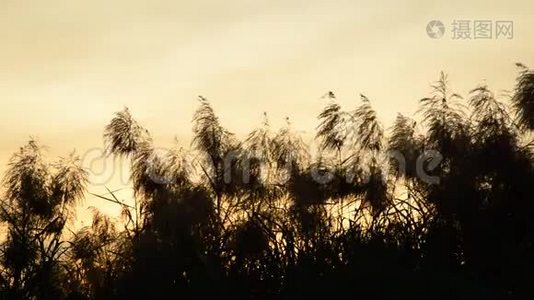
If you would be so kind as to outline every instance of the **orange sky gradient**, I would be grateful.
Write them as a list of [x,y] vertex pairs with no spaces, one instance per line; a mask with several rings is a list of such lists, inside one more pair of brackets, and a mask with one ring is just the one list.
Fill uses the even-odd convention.
[[[331,89],[346,108],[357,106],[360,92],[368,96],[387,128],[398,112],[414,115],[419,99],[428,95],[430,83],[437,79],[441,70],[448,73],[453,89],[464,96],[479,84],[485,83],[498,94],[502,90],[511,90],[517,73],[515,61],[534,68],[534,1],[490,1],[358,1],[354,0],[318,1],[309,0],[229,1],[158,0],[78,1],[67,0],[31,1],[0,0],[0,135],[0,171],[4,171],[10,155],[33,136],[48,147],[48,156],[52,159],[75,149],[84,156],[90,149],[101,148],[103,128],[115,112],[127,105],[138,120],[153,134],[158,145],[164,147],[171,145],[175,135],[183,146],[189,146],[192,116],[197,104],[196,97],[201,94],[210,100],[223,125],[241,137],[260,124],[266,111],[275,129],[289,116],[294,127],[310,140],[318,123],[316,118],[325,100],[320,97]],[[514,22],[514,39],[452,40],[451,22],[462,20],[510,20]],[[118,208],[89,195],[80,208],[82,220],[87,220],[87,207],[95,206],[112,215],[118,214]],[[447,30],[441,39],[431,39],[426,35],[425,24],[434,19],[443,21]],[[102,193],[106,190],[97,174],[103,162],[94,159],[89,192]],[[116,172],[105,184],[112,189],[125,188]],[[105,173],[109,174],[121,168],[107,161]],[[131,191],[127,188],[117,194],[129,199]]]

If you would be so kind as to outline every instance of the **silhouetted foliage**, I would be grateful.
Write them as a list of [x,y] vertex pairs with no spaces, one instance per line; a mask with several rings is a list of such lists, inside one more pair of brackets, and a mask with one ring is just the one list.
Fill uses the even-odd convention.
[[74,217],[73,205],[84,198],[87,175],[75,153],[53,164],[47,163],[37,142],[32,140],[11,158],[3,182],[0,217],[5,229],[0,258],[0,289],[8,299],[157,299],[219,297],[258,299],[309,297],[338,297],[382,299],[439,299],[462,298],[526,299],[534,297],[534,288],[530,281],[534,278],[534,160],[528,140],[534,127],[533,114],[534,88],[532,71],[522,65],[511,99],[500,99],[484,84],[472,90],[465,100],[451,90],[444,72],[431,87],[430,97],[423,98],[414,119],[399,114],[389,130],[385,130],[367,96],[360,95],[360,104],[346,111],[330,91],[322,99],[327,102],[318,117],[316,153],[306,145],[287,117],[284,127],[273,131],[265,113],[262,124],[242,140],[224,128],[207,98],[199,97],[199,107],[193,117],[192,150],[177,147],[169,151],[158,151],[149,133],[126,109],[115,114],[103,133],[108,153],[129,162],[134,199],[119,200],[111,189],[96,198],[114,203],[121,208],[121,220],[113,220],[94,209],[92,224],[72,231],[68,228]]
[[87,180],[87,173],[79,165],[79,159],[73,152],[69,157],[61,159],[55,164],[47,164],[43,157],[41,148],[35,140],[30,140],[27,145],[21,147],[19,152],[13,155],[10,161],[4,179],[5,195],[0,204],[0,218],[6,225],[6,237],[1,246],[2,256],[1,281],[3,291],[12,299],[57,299],[65,296],[64,284],[69,275],[65,271],[62,256],[69,249],[62,235],[67,223],[72,219],[73,204],[82,198]]

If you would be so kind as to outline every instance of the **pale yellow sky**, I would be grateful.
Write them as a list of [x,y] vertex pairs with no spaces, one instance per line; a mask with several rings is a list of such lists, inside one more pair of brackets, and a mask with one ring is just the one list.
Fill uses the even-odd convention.
[[[82,153],[102,145],[102,130],[114,112],[127,105],[137,118],[157,137],[156,141],[163,146],[170,144],[175,135],[187,145],[191,129],[190,121],[197,104],[196,97],[202,95],[210,99],[222,122],[231,131],[244,135],[261,121],[262,112],[267,111],[274,126],[281,125],[285,116],[290,116],[295,127],[310,138],[317,123],[316,117],[324,100],[319,99],[326,91],[333,89],[346,107],[355,106],[359,92],[368,96],[387,126],[398,112],[414,114],[418,100],[428,94],[430,83],[437,78],[440,70],[448,72],[454,89],[464,95],[479,83],[487,82],[493,90],[511,89],[516,74],[515,61],[534,67],[534,2],[530,0],[488,1],[347,1],[280,0],[258,1],[218,1],[122,0],[114,1],[0,0],[0,126],[2,141],[0,148],[0,172],[11,154],[32,135],[48,146],[51,157],[64,154],[75,148]],[[453,40],[451,31],[454,19],[481,20],[510,20],[514,22],[514,39]],[[426,24],[433,19],[442,20],[446,28],[445,37],[431,40],[426,34]],[[98,200],[89,198],[82,207],[94,205],[111,211]],[[90,192],[102,192],[103,186],[90,186]],[[115,179],[109,183],[110,188],[119,187],[119,181]]]

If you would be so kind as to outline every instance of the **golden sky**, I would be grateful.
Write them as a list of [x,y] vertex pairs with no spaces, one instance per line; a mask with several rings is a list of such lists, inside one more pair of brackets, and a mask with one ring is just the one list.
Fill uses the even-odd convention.
[[[227,128],[241,136],[260,123],[264,111],[268,113],[272,124],[278,127],[288,115],[295,127],[310,138],[317,123],[316,117],[325,100],[320,98],[327,90],[333,90],[346,107],[356,106],[359,93],[367,95],[387,126],[398,112],[413,115],[419,99],[428,95],[430,83],[438,78],[440,70],[446,71],[455,90],[465,96],[469,90],[484,82],[496,91],[512,88],[516,72],[515,61],[534,67],[534,4],[533,0],[483,1],[352,1],[274,0],[263,1],[125,0],[106,1],[96,0],[0,0],[0,159],[2,171],[10,155],[32,135],[48,146],[50,158],[65,154],[75,148],[80,154],[102,145],[102,130],[114,112],[128,106],[139,121],[151,131],[160,145],[169,145],[175,136],[187,146],[189,142],[192,116],[197,104],[196,97],[201,94],[209,99]],[[514,38],[479,40],[453,40],[451,30],[453,20],[509,20],[514,22]],[[442,39],[430,39],[426,33],[426,24],[433,19],[444,21],[446,32]],[[89,197],[81,207],[97,206],[105,210],[114,211],[99,200]],[[107,185],[112,189],[122,186],[116,175]],[[103,192],[103,186],[93,183],[90,192]]]

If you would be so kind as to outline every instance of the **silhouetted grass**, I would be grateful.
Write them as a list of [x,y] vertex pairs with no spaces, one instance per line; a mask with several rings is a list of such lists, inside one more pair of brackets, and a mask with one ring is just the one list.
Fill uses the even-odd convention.
[[150,133],[125,110],[117,112],[103,133],[110,154],[130,160],[134,197],[132,206],[110,194],[97,197],[121,206],[123,222],[116,223],[95,209],[91,225],[69,233],[66,224],[74,219],[72,206],[84,196],[87,176],[75,154],[48,165],[33,139],[11,158],[3,183],[5,190],[0,202],[0,219],[8,230],[0,248],[0,296],[9,299],[161,299],[215,297],[229,297],[253,299],[323,297],[341,297],[370,299],[533,298],[534,269],[534,161],[528,141],[534,122],[534,75],[522,64],[515,91],[510,99],[499,99],[485,86],[476,87],[465,100],[451,91],[444,72],[433,86],[431,96],[421,99],[416,121],[400,114],[391,128],[384,130],[369,99],[361,94],[360,104],[345,112],[333,92],[327,92],[317,131],[319,158],[312,158],[308,147],[288,123],[278,131],[271,129],[266,114],[261,125],[241,141],[223,127],[207,99],[199,97],[199,107],[193,117],[193,149],[175,149],[165,154],[156,151]]

